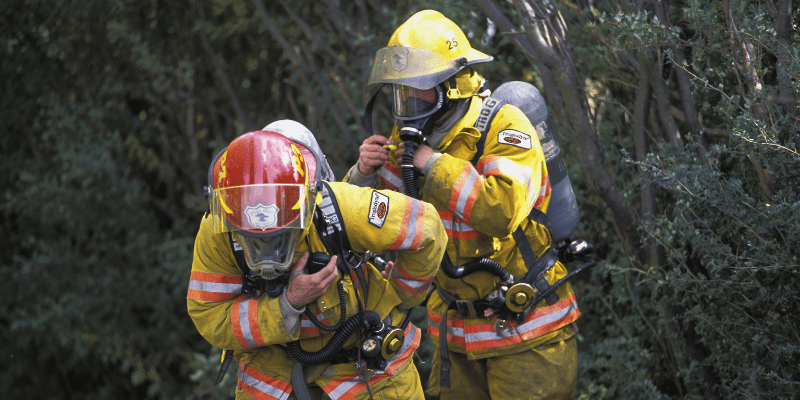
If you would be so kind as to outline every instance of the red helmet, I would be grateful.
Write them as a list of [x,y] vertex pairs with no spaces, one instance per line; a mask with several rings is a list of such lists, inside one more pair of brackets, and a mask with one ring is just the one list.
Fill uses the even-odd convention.
[[314,188],[316,167],[316,159],[310,150],[278,133],[269,131],[255,131],[237,137],[214,161],[210,174],[211,185],[210,216],[215,232],[232,232],[236,241],[243,247],[248,266],[266,278],[271,279],[277,277],[288,269],[297,241],[311,222],[315,203],[316,193]]

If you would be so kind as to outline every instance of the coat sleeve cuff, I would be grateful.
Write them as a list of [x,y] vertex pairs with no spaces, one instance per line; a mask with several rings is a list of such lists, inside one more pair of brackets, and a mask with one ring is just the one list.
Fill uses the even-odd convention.
[[374,187],[377,180],[377,172],[373,172],[371,175],[366,175],[360,172],[358,168],[358,164],[355,164],[350,170],[346,176],[345,181],[351,184],[362,187]]
[[434,152],[428,159],[424,167],[423,174],[426,176],[428,176],[433,168],[434,165],[442,155],[442,153]]
[[295,309],[288,301],[286,298],[286,292],[284,291],[279,298],[279,307],[283,317],[287,330],[292,337],[296,339],[299,338],[300,319],[300,315],[305,312],[306,307],[304,306],[299,309]]

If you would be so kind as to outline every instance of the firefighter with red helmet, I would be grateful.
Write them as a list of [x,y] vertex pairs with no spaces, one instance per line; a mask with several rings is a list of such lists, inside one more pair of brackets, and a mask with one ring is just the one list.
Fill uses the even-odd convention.
[[536,131],[521,109],[490,100],[485,79],[472,68],[493,58],[471,47],[461,28],[438,12],[427,9],[415,14],[395,30],[387,46],[377,51],[367,86],[369,101],[365,117],[371,118],[371,106],[381,86],[391,87],[395,124],[390,136],[370,135],[359,148],[359,160],[344,180],[360,186],[398,190],[433,204],[444,224],[448,238],[447,251],[428,303],[428,333],[433,336],[434,354],[427,393],[444,399],[465,398],[491,398],[570,399],[575,389],[577,369],[576,325],[580,313],[573,291],[564,279],[568,273],[563,263],[556,258],[547,222],[532,217],[546,215],[552,194],[544,153]]
[[[187,303],[189,314],[202,336],[239,363],[236,399],[319,398],[325,392],[330,398],[368,398],[379,393],[381,398],[423,398],[419,377],[411,356],[419,344],[421,333],[408,319],[409,310],[423,300],[437,270],[446,242],[444,229],[432,205],[391,191],[380,191],[336,182],[312,134],[298,122],[285,120],[237,137],[213,162],[209,172],[209,210],[201,222],[196,239]],[[396,259],[380,271],[368,261],[387,251],[395,251]]]

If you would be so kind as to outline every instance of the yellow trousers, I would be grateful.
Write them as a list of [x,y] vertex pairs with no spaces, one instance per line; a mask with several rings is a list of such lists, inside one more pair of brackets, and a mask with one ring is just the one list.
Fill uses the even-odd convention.
[[571,399],[575,390],[577,375],[577,343],[574,336],[566,340],[550,342],[516,354],[473,360],[469,360],[465,354],[448,352],[452,364],[450,372],[450,388],[439,388],[439,378],[441,363],[438,346],[438,340],[434,340],[434,355],[427,394],[437,396],[442,400],[451,399],[463,400],[472,399],[528,399],[532,400],[553,399]]

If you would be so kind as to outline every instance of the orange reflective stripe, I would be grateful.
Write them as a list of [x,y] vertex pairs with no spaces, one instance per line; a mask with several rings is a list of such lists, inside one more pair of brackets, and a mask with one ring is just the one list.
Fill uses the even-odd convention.
[[186,299],[206,301],[214,301],[219,302],[232,300],[242,293],[242,279],[241,275],[231,275],[192,271],[190,277],[190,281]]
[[260,372],[255,369],[240,362],[239,367],[239,389],[258,400],[284,400],[288,398],[292,391],[291,384],[284,382]]
[[[467,351],[490,349],[504,347],[520,343],[526,340],[536,338],[577,320],[580,314],[574,293],[570,293],[570,295],[555,304],[537,309],[527,315],[525,321],[521,324],[510,321],[508,327],[498,332],[494,327],[494,320],[488,320],[484,323],[472,324],[464,324],[463,320],[459,319],[447,318],[447,342],[465,346]],[[429,311],[429,316],[428,333],[439,338],[439,323],[442,317]]]
[[544,204],[546,197],[551,194],[551,187],[549,179],[549,174],[542,177],[542,182],[538,196],[534,204],[534,207],[538,207]]
[[[489,156],[481,159],[477,166],[477,168],[483,176],[506,176],[513,179],[522,185],[525,190],[528,209],[536,202],[535,196],[541,195],[541,189],[532,183],[532,168],[521,165],[504,157],[496,156]],[[542,187],[546,184],[547,179],[543,176]]]
[[251,348],[265,346],[258,324],[258,303],[257,299],[252,299],[246,296],[240,296],[234,303],[231,309],[231,321],[235,337],[242,348]]
[[411,274],[404,270],[399,264],[396,264],[392,272],[392,277],[399,288],[406,292],[414,295],[419,294],[426,293],[433,281],[434,277],[432,276],[418,277]]
[[400,225],[400,230],[395,241],[387,250],[414,250],[418,249],[424,235],[424,207],[420,202],[409,197],[405,197],[405,203],[403,219]]
[[398,191],[403,187],[400,169],[389,161],[387,161],[377,172],[383,188]]
[[470,239],[475,239],[485,235],[476,230],[452,213],[453,212],[439,210],[438,212],[443,225],[447,234],[448,238],[463,240]]
[[[418,347],[420,343],[421,333],[420,329],[410,324],[406,327],[403,345],[400,352],[388,360],[386,369],[382,371],[377,370],[369,381],[370,386],[394,375],[406,362]],[[350,400],[354,398],[366,389],[367,385],[358,374],[353,374],[340,377],[331,381],[322,388],[332,400]]]
[[455,183],[452,190],[448,205],[448,209],[464,220],[465,222],[469,223],[474,205],[480,192],[484,179],[475,169],[471,164],[467,163]]
[[[446,340],[450,343],[461,345],[465,345],[464,326],[464,321],[460,319],[447,318],[447,335]],[[428,325],[427,332],[431,335],[438,338],[440,334],[439,328],[442,316],[435,314],[428,310]]]

